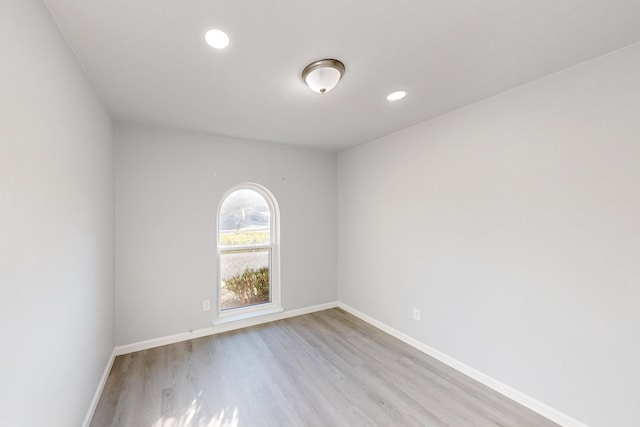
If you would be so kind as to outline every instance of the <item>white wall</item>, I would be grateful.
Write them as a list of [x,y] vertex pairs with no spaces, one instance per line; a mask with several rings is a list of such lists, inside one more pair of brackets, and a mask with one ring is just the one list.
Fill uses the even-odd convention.
[[212,326],[214,311],[202,312],[202,300],[209,299],[215,308],[217,270],[216,251],[216,218],[219,201],[229,188],[243,182],[254,182],[265,186],[273,193],[279,204],[281,216],[281,277],[282,303],[286,311],[334,301],[337,297],[336,259],[337,247],[337,199],[336,195],[337,155],[332,153],[190,133],[121,124],[116,126],[117,272],[117,344],[123,345]]
[[77,426],[81,424],[114,346],[114,275],[113,136],[111,120],[100,105],[75,58],[68,48],[44,5],[38,0],[4,0],[1,7],[0,20],[0,326],[2,341],[0,356],[0,424],[8,426]]
[[[640,426],[640,369],[640,159],[640,45],[635,45],[340,154],[339,161],[339,300],[591,426]],[[422,309],[422,322],[410,319],[413,306]]]

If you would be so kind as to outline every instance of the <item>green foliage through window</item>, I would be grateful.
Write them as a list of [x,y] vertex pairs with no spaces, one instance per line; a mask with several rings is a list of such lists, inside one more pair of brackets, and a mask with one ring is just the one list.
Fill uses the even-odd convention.
[[224,282],[224,287],[233,294],[237,302],[241,303],[241,305],[248,305],[266,302],[270,300],[269,283],[269,267],[264,267],[259,269],[247,269],[242,274],[234,276]]

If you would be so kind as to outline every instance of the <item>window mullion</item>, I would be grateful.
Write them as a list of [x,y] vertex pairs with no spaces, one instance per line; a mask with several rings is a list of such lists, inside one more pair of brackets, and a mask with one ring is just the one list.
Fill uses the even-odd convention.
[[237,252],[247,252],[256,250],[260,250],[271,249],[273,245],[269,244],[267,245],[263,245],[241,246],[226,246],[220,247],[220,253]]

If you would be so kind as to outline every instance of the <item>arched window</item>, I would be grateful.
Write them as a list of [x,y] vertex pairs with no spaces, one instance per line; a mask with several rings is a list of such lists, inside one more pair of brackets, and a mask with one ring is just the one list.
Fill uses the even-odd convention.
[[280,310],[279,273],[279,211],[275,198],[267,189],[256,184],[246,183],[233,188],[226,193],[221,202],[218,213],[218,319],[249,313],[257,314]]

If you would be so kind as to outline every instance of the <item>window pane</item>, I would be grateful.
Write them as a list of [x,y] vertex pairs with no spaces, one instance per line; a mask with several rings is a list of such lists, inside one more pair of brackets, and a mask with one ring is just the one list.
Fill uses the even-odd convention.
[[220,246],[235,246],[262,245],[270,243],[270,209],[264,197],[254,190],[242,189],[232,193],[226,198],[221,207],[220,214]]
[[221,257],[220,308],[224,310],[271,302],[270,283],[270,260],[271,250],[270,248],[236,251],[222,251]]

